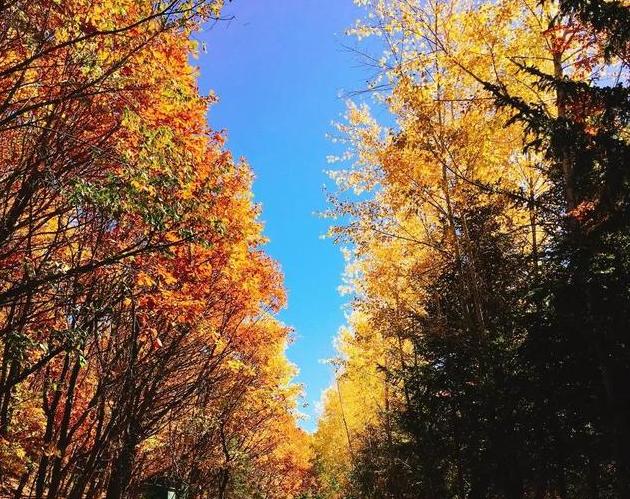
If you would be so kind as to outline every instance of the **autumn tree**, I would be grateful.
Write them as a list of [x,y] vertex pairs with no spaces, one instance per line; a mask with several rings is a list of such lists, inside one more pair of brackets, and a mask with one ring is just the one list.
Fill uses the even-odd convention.
[[[387,389],[386,407],[376,424],[365,422],[353,433],[353,455],[340,465],[320,451],[325,480],[345,484],[336,492],[344,497],[610,497],[613,471],[617,472],[617,497],[625,497],[624,395],[614,395],[613,373],[623,372],[626,298],[623,247],[623,173],[626,150],[624,38],[621,34],[629,9],[618,3],[455,2],[367,1],[368,16],[351,30],[360,37],[379,36],[387,48],[382,58],[369,58],[382,69],[374,82],[376,107],[385,107],[396,119],[395,127],[381,127],[365,105],[350,105],[346,123],[340,126],[356,162],[349,169],[332,172],[340,190],[332,198],[331,215],[350,222],[332,229],[332,236],[348,245],[353,315],[360,314],[371,332],[353,327],[342,356],[342,376],[359,377],[352,366],[376,345],[385,345],[385,354],[370,366]],[[328,435],[342,445],[344,437],[340,406],[327,397],[318,435]]]
[[[196,53],[190,34],[206,20],[219,18],[221,2],[158,1],[67,2],[47,1],[0,3],[0,86],[3,95],[0,107],[0,261],[0,348],[0,489],[13,497],[106,497],[111,499],[139,496],[147,484],[164,481],[193,497],[208,497],[220,482],[221,497],[234,497],[242,481],[255,485],[268,497],[290,497],[299,493],[306,475],[303,436],[295,426],[298,388],[290,384],[293,370],[283,355],[291,331],[272,316],[285,303],[281,276],[276,264],[265,255],[258,207],[252,202],[250,169],[244,162],[235,162],[225,147],[223,136],[210,130],[204,117],[211,99],[200,95],[190,57]],[[192,432],[200,420],[208,419],[208,432]],[[186,461],[192,468],[184,473],[177,467]],[[280,484],[274,479],[282,472],[287,478]]]

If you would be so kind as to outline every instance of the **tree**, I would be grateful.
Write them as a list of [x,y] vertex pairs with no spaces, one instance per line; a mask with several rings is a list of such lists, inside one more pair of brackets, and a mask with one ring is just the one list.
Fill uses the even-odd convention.
[[[341,191],[332,198],[332,215],[350,222],[333,230],[333,236],[350,244],[352,309],[365,316],[373,334],[351,332],[359,351],[344,351],[347,369],[383,337],[387,362],[377,364],[391,384],[392,411],[375,425],[363,424],[353,460],[345,494],[366,497],[611,497],[612,469],[617,471],[617,497],[626,496],[625,395],[615,391],[627,363],[624,343],[627,297],[625,270],[625,177],[620,168],[627,155],[625,37],[618,32],[627,25],[628,8],[618,3],[442,2],[387,1],[366,3],[369,15],[352,30],[359,37],[377,35],[386,42],[386,53],[378,62],[381,72],[373,84],[378,106],[385,105],[396,119],[396,127],[383,130],[364,107],[353,105],[342,128],[358,160],[349,170],[333,172]],[[618,76],[609,88],[602,82],[607,70]],[[336,411],[328,401],[323,422]],[[337,442],[344,437],[337,425]]]
[[[207,497],[219,490],[221,497],[236,497],[243,483],[266,497],[290,497],[299,493],[308,477],[301,445],[306,437],[296,428],[296,401],[300,390],[290,382],[294,372],[283,353],[291,331],[272,317],[284,304],[282,277],[275,263],[264,253],[259,208],[251,201],[252,174],[247,164],[233,161],[222,135],[209,129],[204,115],[212,99],[200,95],[189,59],[196,49],[189,35],[205,20],[219,18],[222,1],[44,1],[0,3],[0,87],[3,96],[0,108],[0,262],[0,347],[0,489],[15,498],[104,497],[111,499],[137,496],[149,480],[171,479],[195,497]],[[178,466],[193,459],[190,473],[182,473]],[[281,484],[276,479],[280,472],[287,476]]]

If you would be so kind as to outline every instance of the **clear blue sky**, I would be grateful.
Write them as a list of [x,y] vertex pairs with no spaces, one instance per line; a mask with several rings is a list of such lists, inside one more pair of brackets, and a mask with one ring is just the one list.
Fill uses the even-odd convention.
[[289,301],[288,307],[279,317],[296,330],[296,340],[289,350],[289,358],[301,369],[297,382],[306,384],[308,407],[303,411],[311,417],[302,425],[311,431],[315,426],[315,405],[331,380],[329,368],[319,362],[334,355],[332,340],[344,320],[342,306],[344,301],[337,291],[343,268],[343,260],[338,248],[329,240],[320,239],[330,223],[313,214],[326,208],[322,185],[330,183],[323,171],[328,168],[326,156],[340,151],[325,135],[333,132],[331,122],[339,119],[345,107],[339,92],[363,89],[369,72],[343,45],[351,42],[343,33],[361,13],[350,0],[237,0],[226,4],[225,15],[235,15],[235,20],[206,27],[196,38],[206,43],[207,51],[195,62],[201,69],[200,86],[203,93],[213,89],[221,100],[209,111],[209,124],[214,129],[227,129],[228,146],[236,157],[243,156],[249,161],[256,175],[254,190],[256,200],[262,204],[266,235],[271,239],[267,251],[280,263],[285,275]]

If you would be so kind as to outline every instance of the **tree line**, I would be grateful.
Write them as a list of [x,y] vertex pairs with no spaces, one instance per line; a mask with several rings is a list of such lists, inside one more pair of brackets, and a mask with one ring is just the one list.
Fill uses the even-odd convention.
[[[366,54],[375,76],[370,85],[375,113],[365,104],[349,104],[346,120],[338,126],[353,158],[348,167],[331,173],[339,188],[331,197],[330,216],[342,220],[330,234],[346,247],[350,316],[337,341],[340,358],[333,360],[335,381],[323,397],[323,410],[313,442],[321,497],[374,498],[630,498],[630,134],[629,63],[630,10],[626,2],[595,0],[530,1],[384,0],[356,2],[366,9],[366,16],[351,31],[360,38],[376,38],[385,50],[382,55]],[[377,120],[385,108],[395,120]]]
[[285,299],[280,269],[262,250],[265,240],[251,192],[252,174],[247,164],[235,161],[225,147],[225,136],[207,127],[205,113],[214,98],[200,95],[190,58],[198,51],[190,35],[205,23],[220,22],[222,1],[174,0],[0,0],[0,496],[15,498],[137,498],[151,487],[169,488],[189,497],[293,497],[303,487],[309,466],[307,437],[296,425],[298,387],[290,383],[295,370],[283,353],[292,332],[274,317]]

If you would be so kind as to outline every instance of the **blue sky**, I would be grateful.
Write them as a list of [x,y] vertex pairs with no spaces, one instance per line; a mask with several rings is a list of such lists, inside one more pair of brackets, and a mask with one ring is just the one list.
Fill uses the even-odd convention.
[[271,240],[266,250],[282,265],[290,302],[279,318],[296,329],[296,338],[288,353],[290,358],[301,370],[297,381],[306,384],[308,406],[303,411],[311,417],[302,425],[311,431],[316,425],[316,406],[322,391],[331,381],[329,368],[320,361],[334,355],[332,341],[344,319],[342,307],[344,300],[337,291],[343,269],[343,260],[338,248],[329,240],[320,239],[330,223],[314,214],[327,208],[322,185],[329,182],[323,171],[328,168],[325,156],[341,152],[325,135],[333,132],[330,122],[338,120],[344,111],[344,92],[363,89],[370,72],[344,46],[352,42],[343,33],[361,13],[350,0],[237,0],[226,4],[225,16],[234,15],[236,19],[208,26],[195,37],[206,44],[207,52],[194,61],[200,68],[200,85],[202,92],[215,91],[220,101],[211,108],[208,117],[212,129],[227,129],[228,146],[236,157],[245,156],[256,174],[254,189],[256,200],[262,204],[265,233]]

